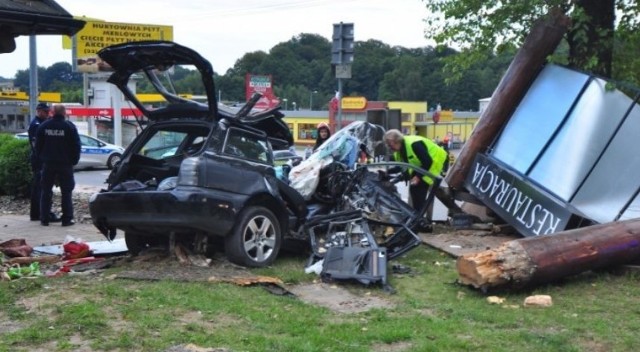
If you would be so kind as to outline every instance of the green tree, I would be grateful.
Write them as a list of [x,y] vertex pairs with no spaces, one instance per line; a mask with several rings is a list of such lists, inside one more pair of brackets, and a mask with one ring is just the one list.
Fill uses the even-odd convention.
[[[612,67],[619,67],[613,64],[614,38],[615,31],[622,29],[629,34],[634,33],[638,28],[638,5],[636,0],[533,0],[523,1],[515,0],[507,1],[489,0],[485,1],[467,0],[424,0],[427,10],[427,36],[434,39],[439,45],[455,45],[463,48],[463,55],[449,57],[447,69],[458,79],[461,75],[461,70],[470,67],[473,62],[486,59],[487,55],[495,52],[500,53],[504,48],[519,47],[535,20],[539,19],[553,9],[560,10],[571,18],[572,24],[565,38],[567,50],[563,52],[557,52],[564,57],[556,58],[576,67],[607,77],[612,77]],[[619,14],[617,22],[615,14]],[[633,60],[638,60],[637,55]]]
[[[503,50],[497,57],[491,50],[476,64],[471,66],[459,82],[444,83],[451,77],[444,70],[445,60],[467,54],[444,46],[438,47],[407,48],[399,46],[391,46],[378,40],[355,41],[355,60],[352,66],[352,78],[343,80],[343,95],[348,96],[364,96],[370,101],[387,100],[428,101],[431,107],[440,102],[445,109],[477,109],[477,100],[490,95],[513,57],[514,47],[503,46]],[[223,74],[214,73],[217,95],[223,102],[232,104],[245,102],[245,77],[247,73],[272,75],[275,95],[281,99],[287,99],[287,108],[291,109],[295,106],[299,109],[307,109],[313,95],[313,109],[328,109],[328,103],[338,89],[338,82],[330,64],[331,54],[331,43],[325,38],[316,34],[301,33],[284,42],[278,43],[267,52],[261,51],[249,52],[237,60],[234,65]],[[72,72],[71,65],[61,62],[48,67],[38,67],[40,91],[60,91],[64,102],[82,102],[82,75]],[[175,67],[171,74],[177,93],[204,94],[199,75],[195,70],[183,67]],[[25,92],[29,90],[29,70],[21,70],[16,73],[14,84]],[[148,79],[139,79],[136,86],[137,93],[155,93]],[[638,52],[638,48],[627,45],[628,57]],[[624,69],[632,73],[635,66],[627,65]],[[633,31],[627,31],[629,38],[638,37]]]

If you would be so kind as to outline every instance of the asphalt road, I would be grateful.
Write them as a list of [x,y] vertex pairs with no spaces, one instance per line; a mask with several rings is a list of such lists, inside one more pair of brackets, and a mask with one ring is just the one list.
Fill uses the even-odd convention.
[[106,169],[99,169],[79,170],[74,173],[74,176],[76,184],[76,189],[84,189],[82,190],[94,189],[97,191],[101,188],[106,188],[106,184],[105,181],[111,170]]

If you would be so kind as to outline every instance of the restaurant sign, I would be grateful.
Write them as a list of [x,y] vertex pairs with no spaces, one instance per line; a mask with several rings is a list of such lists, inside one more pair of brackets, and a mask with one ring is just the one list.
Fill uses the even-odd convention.
[[550,234],[564,230],[569,222],[572,214],[564,205],[539,190],[518,174],[502,166],[486,155],[477,154],[466,180],[466,186],[473,195],[480,199],[483,203],[520,232],[523,236],[534,236]]

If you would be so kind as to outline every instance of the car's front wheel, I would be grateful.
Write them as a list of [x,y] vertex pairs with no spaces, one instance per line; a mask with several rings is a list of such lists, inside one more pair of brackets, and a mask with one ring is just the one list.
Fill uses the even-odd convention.
[[225,238],[225,250],[227,258],[232,262],[241,265],[249,267],[264,267],[273,263],[276,258],[281,246],[282,238],[279,222],[275,216],[269,209],[259,206],[250,206],[241,212],[232,233]]
[[108,169],[113,169],[118,162],[120,162],[121,158],[121,155],[118,153],[114,153],[109,157],[107,161],[107,165]]

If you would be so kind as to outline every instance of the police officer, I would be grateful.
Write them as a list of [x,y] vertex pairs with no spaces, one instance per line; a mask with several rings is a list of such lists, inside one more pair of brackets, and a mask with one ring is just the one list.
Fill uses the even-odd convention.
[[61,191],[62,226],[69,226],[74,225],[73,214],[72,192],[75,186],[73,166],[77,164],[80,157],[81,145],[78,133],[74,124],[65,120],[66,110],[63,105],[54,105],[52,118],[40,124],[37,130],[35,148],[37,156],[42,163],[42,174],[41,185],[42,189],[40,203],[41,225],[49,226],[49,219],[41,214],[49,214],[51,207],[54,182],[58,179]]
[[[32,173],[30,216],[30,221],[39,221],[40,219],[41,175],[41,169],[42,165],[35,153],[35,147],[36,133],[38,128],[49,116],[49,106],[44,102],[38,104],[36,108],[36,115],[29,125],[28,132],[30,147],[30,162]],[[51,213],[49,220],[51,222],[59,222],[60,220],[55,213]]]
[[[385,133],[384,138],[386,145],[394,152],[393,155],[395,161],[408,163],[422,168],[436,176],[440,175],[448,158],[448,152],[429,139],[416,135],[410,135],[404,136],[398,129],[391,129]],[[410,184],[409,191],[414,209],[420,211],[425,205],[426,198],[429,187],[434,183],[433,179],[414,170],[409,169],[407,174]]]

